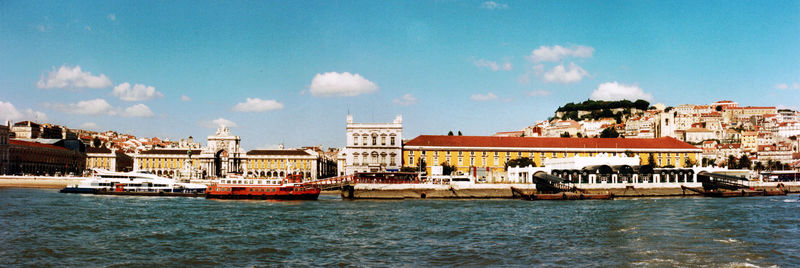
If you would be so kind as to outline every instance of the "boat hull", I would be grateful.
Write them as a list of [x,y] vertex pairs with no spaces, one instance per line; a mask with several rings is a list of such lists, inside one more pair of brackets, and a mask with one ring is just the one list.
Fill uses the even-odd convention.
[[244,199],[267,200],[317,200],[320,194],[319,191],[315,193],[300,194],[278,195],[263,195],[241,194],[207,194],[205,198],[212,199]]
[[87,188],[71,187],[67,187],[62,189],[58,192],[63,193],[67,193],[86,194],[91,194],[96,192],[96,189],[94,188]]

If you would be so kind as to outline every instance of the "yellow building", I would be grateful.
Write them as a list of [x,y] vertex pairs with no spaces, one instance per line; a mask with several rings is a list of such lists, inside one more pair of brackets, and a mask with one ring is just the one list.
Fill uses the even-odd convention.
[[129,156],[123,153],[103,147],[100,148],[88,147],[86,149],[86,169],[102,168],[111,171],[126,172],[131,171],[133,167],[133,159]]
[[741,142],[743,149],[748,150],[752,150],[758,147],[758,132],[754,131],[743,131],[741,137]]
[[[147,171],[160,176],[173,177],[177,177],[179,170],[181,170],[190,158],[190,154],[192,155],[191,162],[191,167],[194,169],[200,169],[201,163],[198,158],[202,150],[194,149],[183,149],[171,148],[169,149],[154,149],[140,152],[134,156],[134,170],[140,170]],[[209,174],[203,174],[204,177]]]
[[426,163],[426,172],[430,173],[431,167],[445,163],[455,167],[458,171],[466,173],[471,171],[488,174],[502,174],[505,170],[505,164],[510,160],[518,158],[528,158],[533,160],[537,166],[541,166],[545,158],[561,158],[577,156],[593,156],[600,153],[606,153],[611,155],[624,154],[631,156],[638,155],[643,165],[652,163],[656,166],[664,166],[685,167],[688,158],[691,163],[698,163],[702,153],[701,149],[671,137],[646,139],[602,138],[565,138],[543,137],[507,137],[485,136],[441,136],[423,135],[404,143],[403,152],[403,167],[418,167],[421,159]]

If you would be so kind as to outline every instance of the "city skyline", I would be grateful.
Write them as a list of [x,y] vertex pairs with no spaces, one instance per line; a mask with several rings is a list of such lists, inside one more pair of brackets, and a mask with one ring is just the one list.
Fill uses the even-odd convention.
[[642,99],[667,105],[704,104],[727,98],[745,105],[797,108],[800,101],[800,3],[795,1],[761,3],[735,2],[585,2],[447,1],[419,2],[354,2],[252,3],[248,6],[226,3],[160,2],[156,5],[140,6],[114,2],[30,2],[0,2],[0,96],[0,113],[4,120],[35,120],[94,130],[113,130],[142,137],[184,138],[212,135],[220,122],[230,126],[234,135],[242,136],[243,148],[263,148],[283,143],[291,147],[320,144],[332,147],[344,146],[345,115],[353,114],[355,122],[388,122],[401,113],[406,137],[461,131],[466,135],[489,135],[497,131],[518,130],[551,116],[559,105],[591,99]]

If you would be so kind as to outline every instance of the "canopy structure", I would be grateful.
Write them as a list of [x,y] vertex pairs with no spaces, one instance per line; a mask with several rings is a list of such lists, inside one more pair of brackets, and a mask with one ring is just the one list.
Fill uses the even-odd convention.
[[741,183],[741,181],[748,181],[746,178],[724,174],[707,172],[704,171],[697,174],[698,181],[702,183],[704,189],[707,191],[722,189],[736,190],[750,188],[746,185]]

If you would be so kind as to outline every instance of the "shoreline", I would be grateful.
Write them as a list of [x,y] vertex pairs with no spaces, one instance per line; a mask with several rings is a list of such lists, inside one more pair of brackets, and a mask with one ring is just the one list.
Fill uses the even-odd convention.
[[41,176],[0,176],[0,188],[35,188],[56,189],[60,189],[70,185],[79,184],[77,183],[87,178],[83,177],[63,177]]

